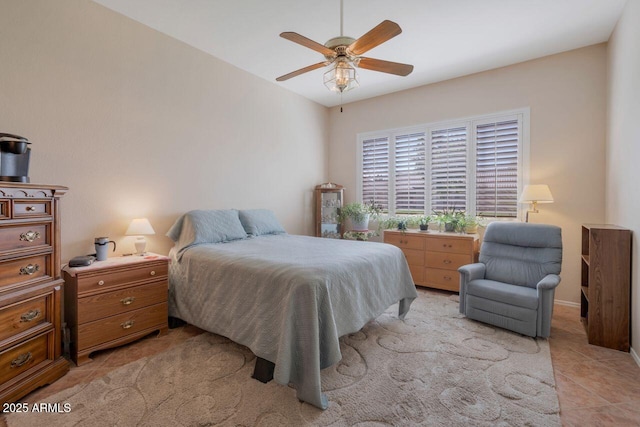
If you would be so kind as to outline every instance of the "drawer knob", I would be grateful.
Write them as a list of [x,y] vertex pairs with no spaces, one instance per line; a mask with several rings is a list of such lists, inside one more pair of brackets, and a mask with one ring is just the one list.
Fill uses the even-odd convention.
[[452,261],[447,259],[442,261],[444,262],[442,263],[447,264],[451,264],[452,262]]
[[104,285],[105,281],[104,283],[104,280],[101,280],[96,283],[100,286]]
[[32,352],[28,352],[20,355],[11,362],[11,368],[18,368],[24,365],[30,361],[32,357]]
[[41,313],[39,309],[32,309],[22,315],[20,319],[21,322],[30,322],[34,320],[39,317]]
[[135,301],[135,297],[127,297],[120,300],[120,301],[124,306],[130,305]]
[[28,264],[27,266],[23,267],[20,268],[20,275],[32,275],[36,272],[39,271],[40,268],[38,264]]
[[36,209],[36,207],[34,206],[26,206],[25,210],[28,212],[34,212]]
[[151,272],[150,270],[150,275],[153,276],[155,276],[156,272],[152,270]]
[[40,238],[40,233],[36,231],[35,232],[30,230],[30,231],[25,232],[20,234],[20,241],[25,241],[32,242]]
[[448,281],[449,281],[453,278],[450,276],[444,276],[443,278]]
[[121,324],[122,329],[127,329],[131,328],[134,324],[134,321],[132,320],[127,320]]

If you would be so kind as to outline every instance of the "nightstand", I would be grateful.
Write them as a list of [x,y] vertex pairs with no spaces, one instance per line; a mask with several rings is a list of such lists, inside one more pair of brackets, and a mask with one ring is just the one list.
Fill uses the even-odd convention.
[[145,256],[130,256],[109,258],[105,261],[97,261],[86,267],[71,268],[67,266],[63,269],[65,284],[64,296],[65,310],[65,320],[70,331],[70,357],[79,366],[90,361],[89,355],[95,351],[114,347],[131,342],[158,330],[159,334],[166,333],[168,328],[168,257],[149,253]]

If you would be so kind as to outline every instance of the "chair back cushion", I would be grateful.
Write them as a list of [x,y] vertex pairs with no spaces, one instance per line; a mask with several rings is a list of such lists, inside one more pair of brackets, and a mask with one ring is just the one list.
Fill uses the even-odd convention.
[[561,228],[553,225],[524,223],[518,222],[494,222],[489,224],[486,230],[480,252],[479,261],[486,265],[486,279],[522,286],[526,286],[535,288],[537,283],[548,274],[560,274],[562,258],[562,247]]

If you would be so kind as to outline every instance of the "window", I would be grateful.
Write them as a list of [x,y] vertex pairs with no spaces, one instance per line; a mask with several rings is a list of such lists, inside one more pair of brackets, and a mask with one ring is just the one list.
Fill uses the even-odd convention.
[[525,131],[528,127],[528,108],[515,112],[463,119],[452,122],[428,124],[408,129],[374,132],[359,136],[359,195],[361,201],[379,203],[388,214],[418,214],[447,209],[465,210],[468,214],[487,217],[512,218],[518,216],[518,196],[527,173],[528,137]]

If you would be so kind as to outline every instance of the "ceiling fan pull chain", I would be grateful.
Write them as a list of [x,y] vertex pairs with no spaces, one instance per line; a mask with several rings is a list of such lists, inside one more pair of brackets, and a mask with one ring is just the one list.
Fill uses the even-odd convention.
[[342,103],[342,95],[343,95],[341,91],[340,93],[340,110],[341,114],[343,112]]
[[340,35],[342,38],[343,34],[343,14],[344,4],[343,0],[340,0]]

